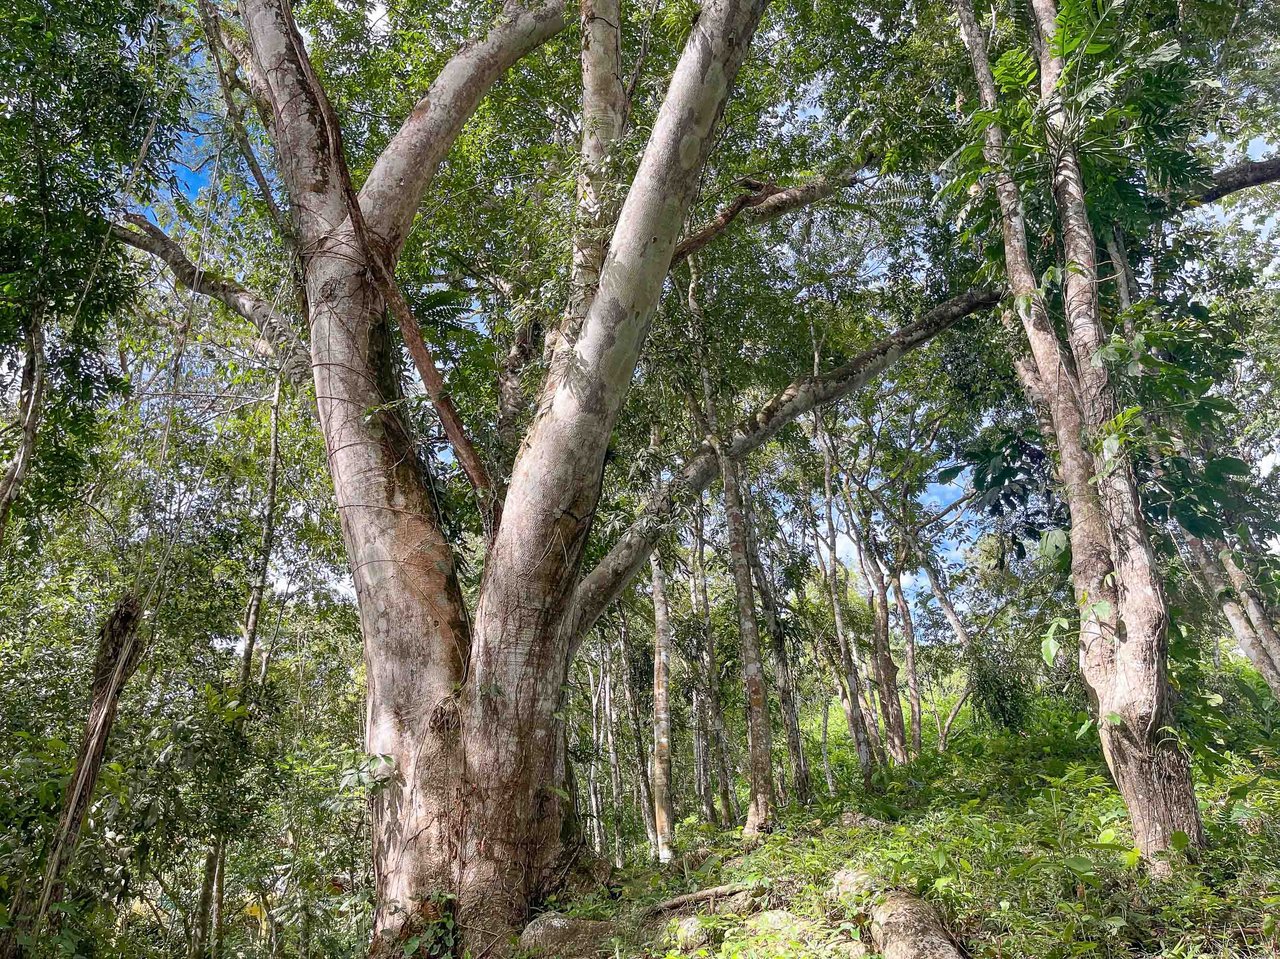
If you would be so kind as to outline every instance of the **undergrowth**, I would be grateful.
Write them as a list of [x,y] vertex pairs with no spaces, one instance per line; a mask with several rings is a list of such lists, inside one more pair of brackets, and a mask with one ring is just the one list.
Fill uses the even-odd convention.
[[[957,941],[973,957],[1246,957],[1280,956],[1280,742],[1276,706],[1242,675],[1225,675],[1217,693],[1233,700],[1212,705],[1237,719],[1228,725],[1199,723],[1193,704],[1183,703],[1209,847],[1194,858],[1177,835],[1168,878],[1153,880],[1139,862],[1120,797],[1108,779],[1091,726],[1075,705],[1050,698],[1036,700],[1018,731],[972,727],[943,753],[928,749],[916,761],[882,776],[869,792],[854,787],[784,816],[776,832],[745,852],[740,837],[685,821],[678,836],[681,855],[669,868],[624,871],[613,897],[600,895],[569,904],[572,911],[598,918],[615,915],[624,929],[642,906],[683,891],[725,883],[749,883],[761,889],[770,908],[781,908],[830,930],[858,933],[858,904],[831,900],[827,893],[833,873],[848,866],[861,869],[919,894],[937,907]],[[715,956],[724,959],[814,955],[798,942],[790,946],[742,937],[743,918],[720,916],[702,920],[723,935],[723,944],[687,952],[620,944],[619,956]]]

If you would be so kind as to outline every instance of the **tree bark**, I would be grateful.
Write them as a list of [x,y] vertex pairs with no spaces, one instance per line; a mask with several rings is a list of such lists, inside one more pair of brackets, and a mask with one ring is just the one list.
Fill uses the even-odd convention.
[[901,569],[894,569],[893,590],[902,626],[906,650],[905,659],[907,674],[908,696],[911,719],[911,748],[913,757],[918,757],[921,750],[921,732],[922,714],[919,685],[916,664],[916,641],[914,625],[909,605],[901,585]]
[[125,593],[108,615],[100,631],[92,677],[91,698],[81,747],[64,795],[58,822],[44,857],[45,864],[39,892],[33,898],[24,890],[17,890],[10,912],[12,925],[0,938],[0,958],[17,959],[31,943],[40,939],[52,907],[61,901],[66,873],[73,860],[84,823],[88,814],[122,693],[139,662],[143,651],[138,634],[143,612],[140,600],[131,593]]
[[[1158,858],[1179,830],[1197,846],[1204,841],[1187,758],[1167,729],[1172,723],[1171,695],[1166,678],[1167,614],[1162,586],[1141,512],[1131,465],[1126,458],[1094,461],[1085,444],[1085,427],[1100,431],[1114,414],[1115,403],[1104,366],[1092,364],[1103,337],[1097,310],[1096,244],[1089,225],[1080,170],[1067,136],[1057,84],[1062,67],[1050,41],[1056,28],[1052,0],[1033,0],[1041,37],[1041,90],[1049,119],[1050,145],[1054,155],[1054,187],[1068,260],[1065,286],[1069,337],[1075,364],[1068,361],[1052,325],[1030,263],[1019,188],[1007,170],[1002,131],[997,124],[987,124],[985,156],[995,169],[1009,279],[1019,307],[1039,378],[1027,387],[1047,404],[1061,460],[1059,470],[1072,520],[1072,575],[1080,611],[1080,667],[1097,712],[1104,755],[1129,810],[1137,845],[1155,872],[1168,869]],[[983,37],[968,0],[954,0],[962,32],[973,65],[983,110],[996,109],[996,90]]]
[[652,595],[655,625],[653,688],[654,707],[653,714],[653,796],[658,855],[659,861],[665,863],[672,860],[675,813],[671,793],[671,718],[669,698],[670,690],[670,661],[672,634],[666,593],[665,576],[659,556],[656,552],[650,555],[652,571]]
[[758,538],[754,523],[748,521],[748,537],[749,555],[756,584],[759,591],[762,610],[773,656],[774,670],[790,762],[795,800],[801,805],[807,805],[812,797],[812,784],[807,760],[804,753],[795,685],[783,627],[780,619],[773,589],[760,558]]
[[725,508],[728,531],[730,563],[734,579],[740,632],[740,645],[747,716],[750,801],[743,835],[750,836],[771,832],[775,819],[772,762],[772,742],[768,705],[768,692],[760,655],[760,645],[747,543],[747,533],[737,466],[729,456],[721,455],[721,470],[725,493]]
[[[694,540],[693,563],[701,621],[703,671],[706,681],[707,707],[711,752],[716,774],[719,809],[718,822],[725,828],[731,826],[736,817],[734,808],[732,786],[719,692],[719,675],[717,665],[714,633],[712,628],[706,570],[703,503],[700,496],[698,505],[694,512]],[[717,822],[717,817],[709,817],[708,822]]]

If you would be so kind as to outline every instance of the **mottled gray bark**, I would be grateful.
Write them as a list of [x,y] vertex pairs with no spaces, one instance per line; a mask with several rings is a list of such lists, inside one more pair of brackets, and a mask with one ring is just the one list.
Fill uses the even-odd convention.
[[653,675],[653,779],[652,783],[658,856],[660,862],[669,862],[674,856],[673,848],[675,812],[671,792],[671,752],[670,661],[672,642],[672,631],[666,592],[665,575],[657,552],[651,554],[652,580],[652,596],[655,624],[654,668]]

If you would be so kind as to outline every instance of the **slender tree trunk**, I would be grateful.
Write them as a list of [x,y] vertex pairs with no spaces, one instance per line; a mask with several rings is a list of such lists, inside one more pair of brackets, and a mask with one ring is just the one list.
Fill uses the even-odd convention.
[[718,822],[727,829],[736,819],[736,813],[719,691],[719,675],[716,663],[715,639],[711,619],[705,560],[705,547],[703,503],[701,499],[694,513],[694,540],[693,563],[699,603],[703,644],[702,657],[703,672],[706,680],[707,708],[710,735],[711,757],[714,761],[717,783],[717,795],[720,811]]
[[812,797],[812,787],[807,760],[804,753],[795,686],[783,628],[779,617],[773,589],[760,558],[758,539],[754,524],[748,521],[748,536],[749,556],[758,589],[774,662],[774,669],[794,786],[795,800],[802,805],[807,805]]
[[911,735],[912,756],[919,756],[921,749],[921,733],[922,713],[916,659],[916,641],[914,625],[909,605],[902,587],[900,569],[895,569],[893,579],[893,589],[902,625],[906,649],[905,663],[907,671],[908,695],[912,726]]
[[772,742],[768,705],[768,692],[760,655],[760,645],[747,543],[747,533],[737,466],[730,457],[722,453],[720,466],[725,492],[725,506],[730,558],[737,599],[743,679],[747,712],[750,802],[743,836],[752,836],[771,831],[774,823],[774,805],[772,759]]
[[671,792],[671,718],[669,697],[670,691],[670,659],[672,635],[666,592],[665,576],[657,551],[650,555],[652,574],[652,595],[655,624],[654,670],[653,677],[653,796],[659,861],[665,863],[673,858],[674,809]]
[[41,309],[38,304],[33,306],[31,316],[25,328],[26,352],[19,389],[17,420],[15,426],[19,432],[18,448],[0,476],[0,545],[3,545],[9,515],[33,460],[46,389],[44,332],[40,316]]
[[1240,565],[1227,545],[1219,541],[1213,545],[1218,547],[1217,556],[1226,572],[1230,582],[1243,607],[1261,648],[1276,666],[1280,669],[1280,637],[1264,601],[1254,585],[1248,571]]
[[613,865],[620,869],[624,866],[622,842],[625,825],[621,814],[624,804],[624,796],[620,760],[617,745],[617,735],[619,720],[615,694],[614,664],[613,649],[605,648],[604,653],[604,710],[610,774],[610,792],[612,800],[613,852]]
[[885,747],[894,763],[905,763],[908,759],[904,718],[898,688],[898,670],[890,646],[888,587],[884,570],[867,538],[870,530],[869,517],[861,516],[861,528],[851,524],[850,535],[869,586],[874,625],[873,634],[872,659],[880,694],[880,706],[885,725]]
[[602,751],[601,699],[603,690],[603,676],[597,681],[595,671],[588,665],[588,680],[590,688],[591,723],[591,744],[590,759],[587,771],[587,786],[588,806],[590,813],[590,834],[593,848],[597,855],[604,856],[607,848],[607,840],[604,824],[604,814],[599,779],[599,762]]
[[223,952],[225,917],[225,896],[226,842],[218,845],[215,883],[211,919],[211,937],[209,953],[211,959],[221,959]]
[[21,889],[16,893],[10,912],[12,925],[0,938],[0,956],[9,959],[21,956],[30,939],[38,941],[50,916],[51,907],[61,902],[65,875],[73,860],[82,828],[88,814],[122,693],[140,660],[143,651],[138,635],[142,612],[141,601],[131,593],[126,593],[109,613],[99,634],[93,673],[90,704],[80,751],[64,795],[59,819],[45,856],[45,866],[39,892],[33,897]]
[[[822,541],[815,524],[814,533],[815,553],[825,582],[832,613],[839,661],[832,663],[836,687],[839,692],[850,736],[855,745],[863,780],[865,786],[870,784],[878,743],[878,727],[873,738],[872,729],[876,726],[874,713],[865,710],[859,700],[860,677],[845,624],[837,574],[840,562],[835,546],[835,528],[830,495],[826,495],[825,512],[828,534],[827,546],[828,558],[824,559],[822,552]],[[829,469],[824,469],[825,491],[830,494]]]
[[836,792],[836,786],[830,761],[828,745],[829,737],[829,698],[824,698],[822,710],[821,745],[821,752],[824,776],[828,794],[833,797]]
[[205,959],[207,954],[218,863],[218,853],[216,844],[207,851],[202,872],[202,881],[196,916],[193,925],[188,950],[188,959]]
[[627,650],[627,636],[626,621],[624,616],[619,635],[619,653],[622,667],[624,696],[631,726],[635,777],[640,793],[640,808],[652,856],[658,856],[658,839],[654,813],[655,809],[646,755],[645,737],[635,692],[633,676]]

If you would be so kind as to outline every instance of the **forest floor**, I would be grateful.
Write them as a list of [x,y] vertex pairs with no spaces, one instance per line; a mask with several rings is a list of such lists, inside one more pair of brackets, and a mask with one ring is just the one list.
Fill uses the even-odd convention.
[[[1154,881],[1139,864],[1118,794],[1110,784],[1084,714],[1041,702],[1018,733],[984,731],[958,737],[946,754],[926,751],[921,758],[881,779],[872,790],[825,796],[813,808],[784,816],[775,832],[747,849],[740,836],[687,821],[678,834],[679,855],[668,867],[619,870],[607,890],[548,905],[609,956],[749,959],[876,956],[876,923],[870,921],[887,890],[900,890],[930,904],[959,952],[900,952],[900,956],[1062,957],[1077,956],[1259,957],[1280,955],[1280,763],[1271,729],[1221,730],[1196,749],[1203,816],[1211,846],[1194,861],[1182,850],[1171,854],[1172,876]],[[654,905],[687,892],[723,886],[748,890],[653,914]],[[563,957],[594,954],[570,938],[547,950]],[[842,782],[855,777],[841,756]]]

